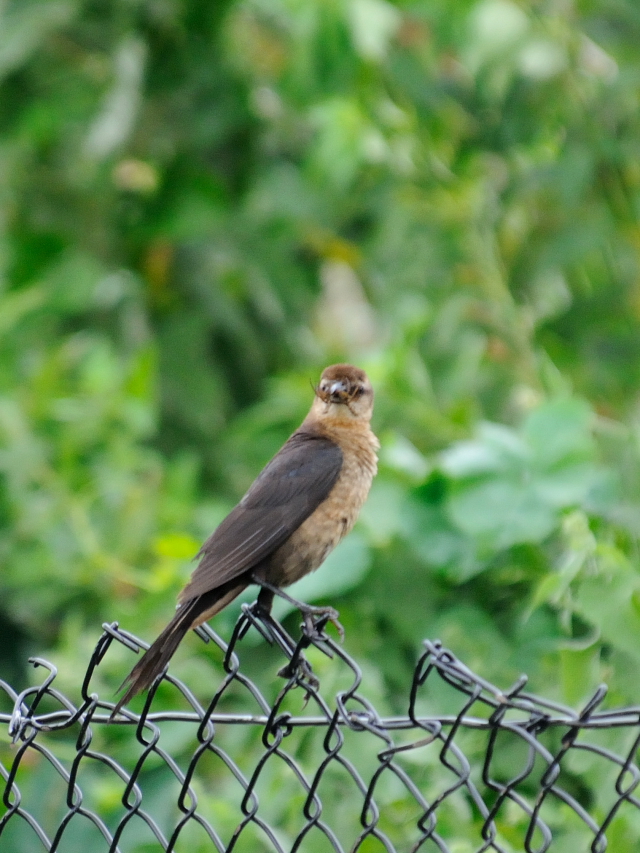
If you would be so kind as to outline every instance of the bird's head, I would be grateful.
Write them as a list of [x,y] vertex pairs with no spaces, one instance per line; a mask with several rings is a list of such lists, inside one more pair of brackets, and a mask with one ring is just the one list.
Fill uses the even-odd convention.
[[316,397],[312,409],[317,416],[324,417],[330,416],[342,420],[370,420],[373,408],[373,391],[370,381],[364,371],[349,364],[336,364],[328,367],[323,371],[319,383],[314,389]]

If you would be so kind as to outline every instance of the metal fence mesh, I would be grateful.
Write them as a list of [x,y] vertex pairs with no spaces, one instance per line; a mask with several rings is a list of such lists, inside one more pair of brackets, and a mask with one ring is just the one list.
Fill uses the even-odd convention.
[[[199,630],[201,637],[217,647],[221,664],[214,696],[205,708],[186,684],[168,673],[149,695],[140,714],[125,709],[117,721],[108,721],[113,705],[91,690],[107,652],[122,644],[133,651],[143,645],[135,636],[107,623],[90,660],[77,705],[55,688],[56,667],[42,659],[32,661],[43,673],[42,683],[19,694],[0,680],[0,722],[7,725],[12,745],[0,742],[0,771],[4,780],[0,822],[0,853],[30,853],[41,850],[65,853],[200,851],[438,851],[454,853],[489,851],[631,851],[640,849],[640,807],[637,750],[640,739],[640,708],[600,710],[606,691],[602,687],[579,712],[525,692],[526,678],[503,691],[474,674],[438,642],[426,641],[400,716],[381,716],[365,693],[360,667],[343,646],[321,631],[320,636],[303,635],[296,652],[313,645],[330,656],[318,688],[299,667],[284,683],[266,671],[263,680],[273,688],[273,699],[242,671],[243,639],[254,618],[245,606],[229,644],[208,627]],[[180,710],[158,710],[158,691],[171,695]]]

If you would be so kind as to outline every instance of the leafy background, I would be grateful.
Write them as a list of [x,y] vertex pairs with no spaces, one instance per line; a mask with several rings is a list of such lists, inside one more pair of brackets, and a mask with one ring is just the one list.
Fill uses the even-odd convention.
[[[535,692],[576,706],[606,680],[613,705],[640,702],[639,439],[640,333],[640,10],[635,0],[484,0],[392,2],[388,0],[5,0],[0,11],[0,672],[17,687],[34,677],[24,662],[34,652],[57,662],[61,688],[73,695],[104,620],[115,620],[150,640],[168,618],[198,547],[305,414],[310,386],[326,363],[349,359],[368,369],[377,391],[375,427],[382,440],[380,472],[356,531],[298,594],[339,606],[350,651],[364,665],[370,697],[391,713],[401,713],[422,636],[439,637],[483,676],[505,685],[525,671]],[[212,676],[208,651],[189,638],[175,658],[181,676]],[[122,654],[101,687],[110,696],[131,663]],[[276,672],[278,655],[256,644],[255,671]],[[583,765],[585,795],[597,813],[598,771]],[[618,818],[617,851],[633,850],[631,818]],[[217,618],[216,629],[229,632],[238,608]],[[104,782],[104,809],[116,808],[117,798]]]

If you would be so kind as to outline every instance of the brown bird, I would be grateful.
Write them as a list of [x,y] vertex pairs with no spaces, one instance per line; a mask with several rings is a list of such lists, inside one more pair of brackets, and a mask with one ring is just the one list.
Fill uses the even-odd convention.
[[262,586],[257,603],[257,614],[273,624],[269,614],[275,593],[317,568],[352,527],[367,496],[377,468],[378,441],[369,426],[373,408],[373,390],[365,372],[349,364],[335,364],[323,370],[309,414],[300,426],[263,470],[241,500],[204,544],[196,557],[201,560],[179,597],[179,605],[173,618],[125,679],[120,689],[128,688],[114,709],[113,715],[132,697],[149,687],[163,671],[185,634],[219,612],[253,582]]

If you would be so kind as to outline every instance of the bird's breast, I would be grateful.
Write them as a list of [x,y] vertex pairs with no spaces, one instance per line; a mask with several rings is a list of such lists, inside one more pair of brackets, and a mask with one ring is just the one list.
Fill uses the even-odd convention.
[[341,436],[339,443],[343,453],[343,461],[339,476],[328,496],[272,556],[269,562],[268,575],[270,582],[280,586],[287,586],[319,567],[326,557],[352,528],[367,497],[374,476],[377,470],[377,439],[370,430],[355,434],[351,429],[346,436]]

